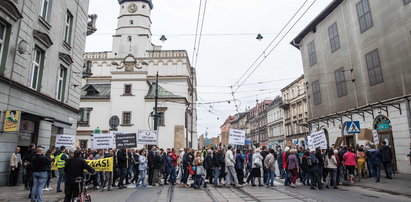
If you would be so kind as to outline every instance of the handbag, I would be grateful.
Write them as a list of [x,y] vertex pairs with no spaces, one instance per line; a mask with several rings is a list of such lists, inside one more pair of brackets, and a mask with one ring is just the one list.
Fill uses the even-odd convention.
[[262,162],[260,158],[256,158],[254,162],[253,161],[254,166],[258,167],[259,168],[263,167],[262,166]]
[[194,169],[193,171],[191,164],[190,166],[189,164],[188,169],[190,175],[194,175]]

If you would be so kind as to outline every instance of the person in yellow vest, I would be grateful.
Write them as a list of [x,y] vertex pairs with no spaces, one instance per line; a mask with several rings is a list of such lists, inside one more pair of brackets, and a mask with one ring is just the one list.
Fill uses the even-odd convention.
[[60,149],[60,150],[56,156],[57,165],[59,177],[58,175],[57,186],[56,192],[62,192],[61,187],[61,183],[63,182],[64,178],[64,170],[66,159],[67,161],[69,157],[66,153],[67,150],[66,150],[65,146],[61,146]]

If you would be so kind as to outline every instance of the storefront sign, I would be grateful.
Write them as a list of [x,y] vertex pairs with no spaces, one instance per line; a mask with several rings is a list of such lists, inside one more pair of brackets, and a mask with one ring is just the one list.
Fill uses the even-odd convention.
[[56,135],[56,141],[55,146],[58,147],[65,146],[67,148],[74,148],[75,142],[75,136],[73,135],[67,135],[60,134]]
[[244,145],[245,143],[245,135],[246,131],[242,130],[230,129],[229,134],[229,139],[228,143],[232,145]]
[[382,115],[380,115],[376,117],[374,123],[374,127],[377,131],[382,132],[392,131],[391,130],[391,121],[386,117]]
[[115,136],[116,142],[116,148],[130,148],[137,147],[137,144],[136,133],[116,133],[116,138]]
[[18,132],[19,128],[19,124],[21,116],[21,111],[11,110],[7,110],[9,111],[6,111],[4,123],[4,132]]
[[103,149],[114,148],[114,145],[113,138],[112,134],[95,134],[93,137],[93,142],[92,140],[93,145],[93,149]]
[[143,130],[139,130],[138,133],[138,144],[149,145],[157,145],[158,143],[158,136],[157,131]]

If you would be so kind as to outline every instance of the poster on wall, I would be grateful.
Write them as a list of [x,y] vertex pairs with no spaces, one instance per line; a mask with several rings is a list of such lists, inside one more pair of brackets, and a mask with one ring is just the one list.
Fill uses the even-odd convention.
[[105,149],[114,148],[114,143],[112,134],[97,134],[93,136],[92,145],[94,150],[95,149]]
[[19,128],[19,126],[21,115],[21,111],[13,110],[7,110],[5,115],[4,124],[4,132],[18,132]]
[[245,143],[245,135],[246,131],[242,130],[232,129],[230,129],[229,134],[229,139],[228,143],[232,145],[244,145]]
[[57,134],[56,137],[56,141],[55,146],[58,147],[65,146],[67,148],[74,148],[75,142],[75,135],[71,135]]
[[138,133],[138,144],[149,145],[157,145],[158,143],[158,136],[157,131],[143,130],[139,130]]

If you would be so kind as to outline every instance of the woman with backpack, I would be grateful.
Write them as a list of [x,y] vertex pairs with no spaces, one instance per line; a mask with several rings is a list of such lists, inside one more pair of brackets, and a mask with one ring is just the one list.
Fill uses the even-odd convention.
[[255,183],[255,178],[259,179],[258,180],[259,185],[257,186],[264,186],[261,182],[261,174],[262,162],[263,158],[261,154],[260,155],[260,150],[258,147],[255,151],[255,152],[252,157],[252,186],[256,186]]

